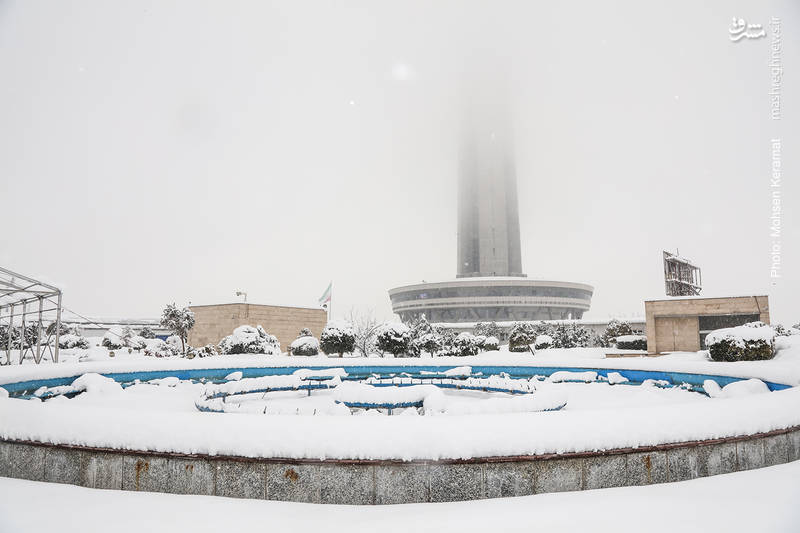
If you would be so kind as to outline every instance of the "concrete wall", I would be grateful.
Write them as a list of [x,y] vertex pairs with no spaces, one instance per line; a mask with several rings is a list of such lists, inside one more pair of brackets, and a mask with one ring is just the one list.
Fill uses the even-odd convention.
[[648,340],[648,351],[653,354],[668,351],[696,351],[700,349],[699,316],[735,315],[742,314],[757,314],[764,323],[770,324],[768,296],[743,296],[739,297],[713,298],[681,298],[645,301],[646,333]]
[[193,346],[203,346],[210,343],[215,345],[224,337],[231,334],[235,328],[242,325],[261,326],[269,333],[276,336],[281,343],[281,349],[286,350],[289,344],[295,339],[302,328],[307,326],[318,339],[327,321],[327,313],[323,309],[262,305],[245,303],[193,306],[189,307],[195,314],[195,325],[189,336],[189,344]]
[[92,488],[210,495],[301,502],[341,504],[381,504],[456,501],[670,482],[757,468],[800,460],[800,426],[761,435],[606,452],[440,462],[296,461],[177,455],[48,445],[0,440],[0,476],[78,485]]

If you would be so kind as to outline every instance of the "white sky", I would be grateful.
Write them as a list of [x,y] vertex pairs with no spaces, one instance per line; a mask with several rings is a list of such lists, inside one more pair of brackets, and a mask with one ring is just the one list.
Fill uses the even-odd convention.
[[[380,319],[392,316],[386,290],[402,283],[453,278],[456,268],[456,182],[458,134],[465,71],[480,72],[477,57],[499,57],[509,68],[508,103],[514,119],[524,271],[531,277],[587,282],[596,287],[590,317],[643,315],[643,299],[663,296],[661,249],[677,249],[701,265],[707,295],[770,293],[773,321],[800,322],[800,187],[797,169],[800,6],[797,2],[562,2],[366,1],[354,2],[40,1],[0,2],[0,266],[57,282],[65,291],[65,305],[87,315],[156,317],[166,302],[217,303],[235,301],[234,290],[247,290],[250,302],[313,305],[332,278],[335,316],[354,307],[374,310]],[[770,120],[769,38],[731,43],[727,32],[734,16],[765,25],[773,15],[783,19],[783,120]],[[783,139],[782,279],[770,280],[770,138]]]

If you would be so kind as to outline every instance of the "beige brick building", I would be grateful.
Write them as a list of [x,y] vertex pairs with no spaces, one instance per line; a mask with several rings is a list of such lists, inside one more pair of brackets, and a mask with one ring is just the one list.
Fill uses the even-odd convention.
[[768,295],[712,298],[692,297],[645,301],[646,329],[649,353],[658,353],[674,351],[697,351],[705,348],[704,341],[706,334],[713,330],[741,325],[748,322],[760,320],[766,324],[770,323]]
[[319,337],[327,321],[327,314],[324,309],[251,304],[247,303],[233,303],[229,304],[203,305],[190,306],[195,315],[195,326],[190,332],[188,341],[191,346],[203,346],[207,344],[216,344],[224,337],[231,334],[235,328],[242,325],[261,326],[269,333],[276,336],[281,344],[281,348],[285,351],[290,343],[295,339],[302,328],[309,328],[315,337]]

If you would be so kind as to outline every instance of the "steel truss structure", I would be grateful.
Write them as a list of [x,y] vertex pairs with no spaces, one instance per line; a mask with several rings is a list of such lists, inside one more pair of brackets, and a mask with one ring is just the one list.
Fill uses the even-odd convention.
[[665,287],[666,296],[694,296],[698,295],[702,289],[702,280],[700,268],[694,265],[688,260],[670,252],[664,251],[663,256]]
[[0,342],[0,353],[5,350],[6,360],[0,364],[12,365],[12,355],[15,350],[19,350],[19,365],[22,361],[29,352],[36,363],[40,363],[49,349],[52,362],[58,362],[59,348],[59,336],[61,328],[62,292],[56,287],[0,267]]

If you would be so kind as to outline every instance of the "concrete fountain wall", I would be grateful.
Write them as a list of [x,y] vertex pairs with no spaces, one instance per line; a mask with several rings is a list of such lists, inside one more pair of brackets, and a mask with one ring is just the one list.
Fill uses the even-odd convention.
[[588,453],[509,457],[496,457],[429,462],[360,461],[356,460],[294,460],[166,454],[0,440],[0,476],[105,489],[162,492],[333,504],[386,504],[455,501],[671,482],[745,470],[800,460],[800,425],[789,429],[741,437]]

